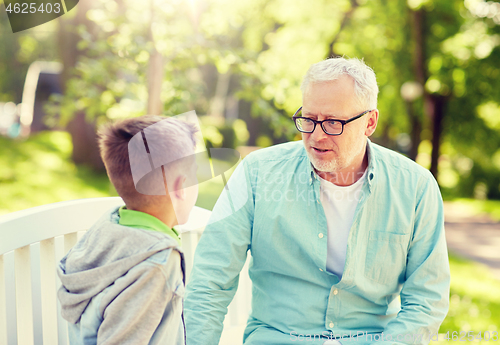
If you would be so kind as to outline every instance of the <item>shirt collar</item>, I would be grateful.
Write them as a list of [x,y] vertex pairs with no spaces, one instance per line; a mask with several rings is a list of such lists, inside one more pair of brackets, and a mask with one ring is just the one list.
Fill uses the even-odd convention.
[[367,177],[368,183],[371,187],[374,177],[375,177],[376,161],[376,155],[373,149],[373,145],[370,140],[371,139],[367,138],[367,150],[368,158]]
[[309,178],[309,183],[311,186],[314,182],[314,181],[318,179],[319,181],[319,177],[314,169],[314,168],[308,156],[306,157],[308,158],[307,160],[309,164],[308,163],[309,174],[310,180]]
[[[372,185],[372,181],[373,181],[375,173],[376,161],[371,141],[368,137],[367,140],[367,145],[368,165],[366,173],[366,177],[370,186]],[[313,166],[308,157],[308,163],[309,161],[308,168],[310,173],[309,176],[310,176],[309,183],[311,185],[313,184],[314,180],[319,180],[319,177],[315,171]]]
[[164,223],[157,218],[144,212],[126,209],[125,205],[119,208],[119,219],[118,223],[121,225],[136,228],[148,230],[157,231],[164,233],[175,239],[180,245],[181,241],[180,237],[177,231],[169,227]]

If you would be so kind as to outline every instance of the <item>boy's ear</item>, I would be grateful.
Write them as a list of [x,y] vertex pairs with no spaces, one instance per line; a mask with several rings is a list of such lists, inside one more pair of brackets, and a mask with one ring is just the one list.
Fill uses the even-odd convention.
[[182,174],[175,178],[173,185],[173,192],[174,196],[178,199],[183,200],[185,199],[185,195],[184,184],[186,180],[186,175]]

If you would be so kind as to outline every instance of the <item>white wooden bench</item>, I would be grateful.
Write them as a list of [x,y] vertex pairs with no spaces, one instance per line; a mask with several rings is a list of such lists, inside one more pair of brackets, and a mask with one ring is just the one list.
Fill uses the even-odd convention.
[[[56,264],[65,254],[105,211],[124,204],[120,197],[110,197],[75,200],[50,204],[8,214],[0,217],[0,345],[58,345],[68,344],[66,321],[60,317],[59,308],[56,292],[60,284],[56,272]],[[230,306],[224,324],[224,329],[220,344],[229,345],[241,344],[243,331],[250,309],[251,285],[246,266],[241,273],[238,292]],[[182,246],[185,254],[187,280],[191,271],[196,246],[211,212],[196,206],[190,215],[189,220],[186,224],[178,227],[182,232]]]

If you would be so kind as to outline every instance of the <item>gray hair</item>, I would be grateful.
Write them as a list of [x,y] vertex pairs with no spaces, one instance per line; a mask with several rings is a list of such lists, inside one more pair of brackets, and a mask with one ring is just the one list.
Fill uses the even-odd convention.
[[343,75],[349,75],[354,81],[354,87],[356,96],[360,105],[372,109],[377,109],[377,96],[379,91],[374,71],[361,60],[354,58],[346,59],[341,57],[327,59],[312,65],[307,72],[302,82],[301,89],[303,96],[310,83],[314,83],[332,81],[339,79]]

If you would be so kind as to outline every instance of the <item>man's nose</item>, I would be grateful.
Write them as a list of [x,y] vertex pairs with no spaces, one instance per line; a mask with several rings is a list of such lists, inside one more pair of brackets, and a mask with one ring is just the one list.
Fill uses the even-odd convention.
[[329,137],[329,135],[325,133],[323,129],[320,124],[316,124],[316,127],[312,133],[310,134],[312,138],[316,141],[320,141],[321,140]]

